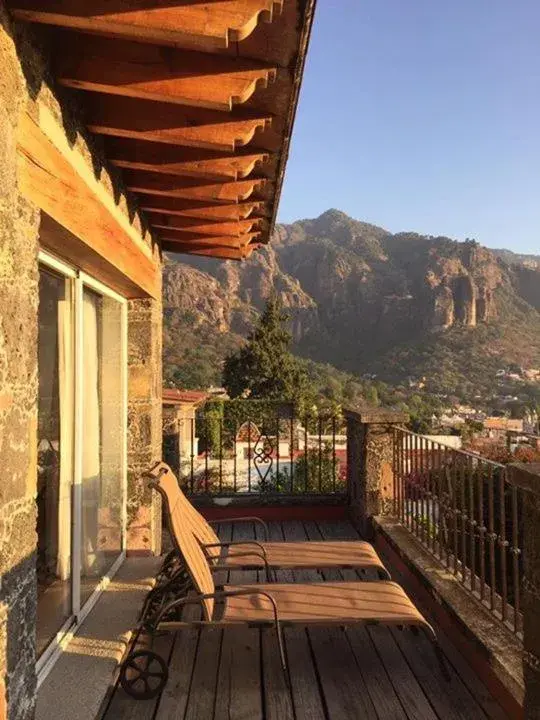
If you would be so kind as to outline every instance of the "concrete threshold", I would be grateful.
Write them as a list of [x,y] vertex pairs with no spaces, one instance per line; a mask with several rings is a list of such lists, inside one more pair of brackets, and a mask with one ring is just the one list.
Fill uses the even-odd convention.
[[128,644],[145,596],[158,569],[161,559],[154,557],[133,557],[126,560],[103,593],[38,690],[36,720],[93,720],[99,715],[100,709],[115,677],[115,672]]

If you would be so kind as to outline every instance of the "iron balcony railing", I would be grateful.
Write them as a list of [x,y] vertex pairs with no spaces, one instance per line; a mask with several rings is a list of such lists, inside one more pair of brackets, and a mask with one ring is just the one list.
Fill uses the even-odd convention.
[[432,555],[459,579],[464,587],[486,606],[518,636],[522,635],[522,619],[520,599],[520,586],[523,572],[522,539],[523,498],[520,490],[509,482],[505,466],[451,447],[401,428],[394,428],[394,478],[393,509],[396,516]]
[[247,495],[328,495],[337,496],[346,494],[347,448],[345,423],[341,413],[315,410],[299,413],[291,403],[250,400],[234,400],[208,404],[194,418],[186,419],[181,429],[177,460],[178,476],[186,491],[192,495],[230,496]]

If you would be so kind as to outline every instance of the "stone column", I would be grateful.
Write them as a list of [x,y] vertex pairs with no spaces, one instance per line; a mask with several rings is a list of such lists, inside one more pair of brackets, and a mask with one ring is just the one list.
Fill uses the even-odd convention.
[[161,550],[161,506],[158,494],[149,489],[141,474],[155,462],[162,459],[162,307],[160,301],[150,299],[130,300],[128,306],[128,492],[127,505],[128,527],[127,551],[133,554],[159,554]]
[[4,5],[0,4],[0,323],[0,455],[2,467],[0,486],[0,717],[19,720],[33,718],[36,688],[35,664],[36,581],[37,399],[37,378],[38,238],[39,212],[19,195],[17,183],[17,118],[27,99],[25,82],[11,35]]
[[351,517],[364,537],[370,537],[372,532],[371,518],[383,514],[390,514],[393,498],[393,457],[394,441],[393,426],[406,424],[408,416],[403,413],[381,410],[360,413],[349,411],[344,412],[347,423],[347,468],[349,501]]
[[524,640],[524,659],[523,663],[525,690],[524,717],[528,720],[540,720],[540,464],[518,464],[510,467],[509,480],[518,487],[523,502],[522,533],[523,574],[521,588]]

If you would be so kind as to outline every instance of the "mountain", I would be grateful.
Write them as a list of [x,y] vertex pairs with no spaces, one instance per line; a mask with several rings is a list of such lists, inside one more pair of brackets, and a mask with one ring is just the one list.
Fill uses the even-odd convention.
[[540,256],[536,255],[518,254],[506,249],[494,249],[492,252],[498,257],[505,261],[507,265],[524,266],[533,269],[540,269]]
[[329,210],[319,217],[277,226],[271,243],[242,264],[189,257],[167,261],[164,273],[165,332],[165,366],[170,379],[178,369],[207,358],[208,374],[216,378],[216,364],[230,348],[238,346],[271,292],[276,292],[290,311],[295,353],[358,375],[369,373],[393,384],[422,380],[430,390],[465,396],[490,392],[497,370],[513,363],[529,367],[540,367],[540,267],[507,251],[491,251],[472,241],[458,242],[445,237],[424,236],[411,232],[392,234],[382,228],[354,220],[338,210]]

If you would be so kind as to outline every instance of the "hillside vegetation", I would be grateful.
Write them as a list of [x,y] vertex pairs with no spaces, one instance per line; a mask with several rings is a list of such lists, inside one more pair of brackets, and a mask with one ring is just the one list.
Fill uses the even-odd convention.
[[[448,238],[406,233],[392,234],[379,227],[357,221],[336,210],[329,210],[318,218],[277,226],[271,243],[242,264],[187,257],[168,259],[164,275],[165,329],[164,354],[166,379],[188,386],[220,383],[222,357],[240,344],[273,292],[277,294],[290,314],[295,354],[312,361],[311,370],[319,377],[337,378],[341,372],[352,382],[366,383],[366,375],[377,377],[375,382],[422,387],[428,391],[469,399],[491,393],[496,371],[511,364],[540,368],[540,273],[531,257],[522,258],[506,251],[490,251],[473,241],[457,242]],[[342,388],[349,382],[342,377],[337,383]],[[373,381],[363,390],[373,394]]]

